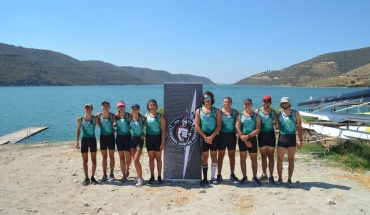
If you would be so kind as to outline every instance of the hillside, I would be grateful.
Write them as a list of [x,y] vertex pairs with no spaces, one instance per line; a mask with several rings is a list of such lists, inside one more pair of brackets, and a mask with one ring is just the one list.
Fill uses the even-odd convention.
[[193,82],[195,78],[198,82],[202,82],[205,84],[215,84],[209,79],[204,77],[185,74],[172,74],[166,71],[160,70],[153,70],[146,68],[128,67],[124,66],[126,67],[121,67],[124,71],[132,75],[133,75],[141,77],[141,80],[145,82],[152,82],[155,84],[160,84],[164,82]]
[[291,66],[280,70],[270,71],[259,73],[243,79],[235,83],[235,85],[265,85],[288,86],[310,86],[333,87],[355,87],[370,86],[370,47],[347,51],[335,52],[321,55],[311,59]]
[[[0,86],[32,86],[73,85],[121,85],[134,84],[138,85],[145,84],[161,84],[164,82],[187,81],[192,82],[202,82],[205,84],[214,84],[210,79],[193,75],[173,74],[165,71],[153,70],[145,68],[125,67],[120,67],[107,63],[99,61],[80,61],[64,54],[52,51],[19,47],[0,43]],[[128,68],[129,72],[125,71],[125,68]]]

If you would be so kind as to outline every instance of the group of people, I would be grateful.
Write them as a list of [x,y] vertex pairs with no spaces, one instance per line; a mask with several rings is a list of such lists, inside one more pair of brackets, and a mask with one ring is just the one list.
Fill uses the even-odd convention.
[[[212,92],[206,91],[202,96],[202,107],[195,111],[195,127],[198,133],[201,137],[200,142],[202,150],[202,163],[203,179],[199,184],[203,186],[209,183],[215,184],[221,183],[223,179],[221,174],[226,147],[230,161],[230,179],[243,184],[248,180],[246,170],[246,163],[247,153],[249,153],[252,169],[252,182],[257,185],[261,185],[261,181],[268,180],[272,185],[276,183],[273,175],[274,169],[274,158],[276,143],[275,129],[279,129],[279,135],[277,147],[277,156],[278,184],[282,184],[282,172],[284,156],[288,151],[288,183],[292,183],[291,179],[294,171],[294,158],[297,146],[302,148],[302,132],[301,119],[298,111],[292,109],[289,97],[282,97],[280,104],[281,110],[277,111],[271,108],[272,98],[268,95],[264,96],[262,100],[262,107],[254,110],[252,108],[253,104],[251,98],[245,98],[243,102],[243,110],[240,114],[236,109],[232,108],[232,99],[226,96],[223,101],[223,109],[218,109],[213,106],[215,100]],[[237,143],[239,148],[241,172],[244,175],[240,181],[235,175],[235,151]],[[257,157],[258,147],[260,152],[262,161],[262,175],[257,178],[257,170],[258,166]],[[207,178],[209,153],[211,157],[211,179],[210,183]],[[268,159],[269,177],[267,174],[267,161]],[[296,131],[298,134],[298,142],[296,138]],[[216,168],[218,173],[216,178]]]
[[[129,169],[133,158],[135,168],[137,173],[137,187],[144,184],[140,159],[144,144],[144,139],[146,139],[146,148],[148,153],[151,176],[148,183],[155,183],[154,170],[156,161],[158,174],[157,183],[164,183],[161,176],[162,168],[162,151],[164,147],[166,124],[164,116],[157,112],[158,106],[156,100],[152,99],[147,102],[147,112],[144,116],[140,114],[140,107],[137,103],[131,106],[131,113],[125,112],[126,104],[122,101],[117,102],[117,113],[115,114],[110,112],[110,103],[106,101],[102,102],[102,112],[95,115],[92,114],[93,108],[93,104],[86,104],[84,107],[85,115],[77,117],[76,148],[81,149],[85,179],[82,185],[96,184],[98,183],[95,178],[97,143],[95,135],[95,128],[97,125],[100,129],[100,149],[102,156],[102,160],[103,176],[100,182],[112,181],[116,180],[114,175],[115,159],[114,155],[117,145],[117,150],[119,155],[121,171],[123,176],[120,180],[122,183],[126,182],[130,172]],[[92,163],[91,178],[88,174],[88,152],[90,148],[91,161]],[[108,154],[109,156],[110,173],[108,178],[107,172],[108,160]],[[81,131],[82,130],[81,145],[79,142]],[[146,132],[143,131],[145,126]]]
[[[202,154],[202,168],[203,178],[200,182],[201,187],[210,184],[218,184],[222,182],[222,170],[226,147],[230,163],[230,179],[244,185],[248,180],[246,169],[246,160],[248,152],[251,161],[252,171],[252,182],[260,186],[262,181],[269,181],[272,185],[276,183],[273,174],[274,170],[276,142],[275,129],[279,129],[279,134],[277,146],[277,162],[278,184],[282,184],[282,173],[284,156],[288,151],[288,178],[287,183],[292,183],[291,179],[294,171],[294,159],[297,146],[302,148],[302,127],[299,112],[291,108],[289,97],[283,97],[280,102],[281,110],[277,111],[271,108],[272,99],[268,94],[262,98],[262,108],[252,109],[253,104],[251,98],[245,98],[243,102],[243,111],[239,112],[232,107],[232,100],[229,96],[223,99],[223,107],[219,109],[213,106],[215,102],[213,92],[207,91],[202,94],[202,107],[196,110],[194,119],[195,128],[200,136],[200,143]],[[102,156],[103,177],[100,181],[115,180],[114,173],[115,161],[114,157],[116,146],[120,159],[120,165],[123,177],[119,180],[124,183],[129,175],[129,168],[133,159],[138,178],[136,186],[144,185],[140,160],[145,138],[146,147],[148,154],[151,177],[147,183],[151,184],[155,182],[154,172],[156,160],[158,174],[157,183],[164,183],[161,177],[162,167],[162,155],[166,134],[166,120],[164,116],[157,112],[158,106],[156,100],[152,99],[147,102],[147,112],[144,116],[140,114],[140,107],[137,103],[131,106],[131,114],[125,111],[126,104],[122,101],[117,102],[117,114],[110,113],[110,103],[105,100],[102,104],[102,112],[95,115],[92,114],[93,107],[90,103],[84,106],[85,114],[76,118],[78,123],[76,138],[76,147],[81,149],[85,179],[83,183],[85,185],[98,183],[95,178],[97,143],[95,136],[95,126],[100,127],[100,148]],[[236,145],[238,145],[240,156],[240,165],[243,176],[240,180],[235,174],[235,155]],[[258,148],[261,155],[262,165],[262,175],[257,177],[258,164],[257,159]],[[92,167],[91,177],[88,176],[88,152],[90,148]],[[207,179],[209,154],[211,158],[211,181]],[[110,162],[110,174],[108,179],[107,171],[108,155]],[[79,142],[81,129],[82,130],[81,147]],[[268,165],[269,175],[266,174]],[[298,132],[298,140],[295,136]]]

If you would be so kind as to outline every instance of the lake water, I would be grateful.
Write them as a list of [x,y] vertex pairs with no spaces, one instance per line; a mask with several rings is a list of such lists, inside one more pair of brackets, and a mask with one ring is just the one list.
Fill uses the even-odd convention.
[[[140,106],[142,115],[146,112],[146,104],[149,99],[153,98],[157,100],[158,106],[163,108],[164,94],[163,85],[124,85],[120,86],[59,86],[37,87],[0,87],[0,118],[1,125],[0,132],[0,136],[31,126],[50,126],[49,128],[35,135],[28,139],[23,140],[21,143],[47,141],[66,141],[75,140],[76,130],[77,127],[76,116],[84,114],[84,105],[87,103],[92,103],[94,107],[94,114],[101,111],[101,102],[105,100],[111,102],[111,112],[115,113],[116,109],[115,104],[120,100],[124,100],[128,107],[137,102]],[[286,87],[256,86],[209,85],[203,85],[203,91],[209,90],[213,92],[215,96],[215,107],[222,107],[222,101],[225,96],[230,96],[233,100],[233,107],[239,110],[243,109],[242,104],[244,98],[249,97],[254,101],[254,108],[260,107],[263,95],[268,94],[272,96],[274,106],[278,108],[281,97],[286,96],[290,97],[292,102],[293,108],[300,110],[296,104],[311,98],[333,95],[338,93],[354,91],[360,89],[336,88],[308,88]],[[130,107],[125,110],[130,112]]]

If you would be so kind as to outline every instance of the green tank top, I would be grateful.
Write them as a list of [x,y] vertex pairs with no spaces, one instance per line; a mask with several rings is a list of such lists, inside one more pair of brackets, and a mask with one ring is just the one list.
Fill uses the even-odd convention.
[[243,135],[244,134],[249,134],[255,130],[256,128],[256,119],[257,115],[254,111],[251,117],[249,116],[245,116],[243,111],[241,115],[240,113],[241,126]]
[[205,133],[213,133],[217,126],[216,114],[216,110],[213,106],[210,112],[211,113],[205,114],[202,110],[202,108],[199,108],[199,110],[201,125],[202,131]]
[[130,120],[130,131],[132,136],[135,137],[140,137],[143,133],[143,127],[142,116],[140,113],[138,120],[136,121],[134,121],[132,117]]
[[95,116],[92,116],[92,119],[89,121],[85,120],[84,116],[81,116],[81,120],[82,128],[81,126],[82,132],[82,137],[95,137],[95,127],[96,125]]
[[122,135],[129,135],[130,133],[129,119],[128,118],[129,114],[127,112],[124,117],[116,120],[117,130],[117,134]]
[[101,131],[100,134],[103,135],[109,135],[113,134],[113,121],[114,123],[113,115],[114,117],[113,113],[110,113],[110,116],[108,118],[104,118],[103,115],[103,113],[101,113],[100,118],[100,127]]
[[236,110],[234,109],[232,109],[232,111],[230,115],[227,115],[222,112],[222,109],[221,111],[222,123],[222,127],[220,132],[229,133],[234,133],[235,131],[236,114]]
[[156,113],[156,116],[154,118],[150,116],[150,113],[147,113],[146,116],[146,134],[153,135],[158,135],[162,133],[161,129],[161,125],[160,118],[161,120],[161,115],[160,113]]
[[279,113],[278,117],[280,132],[280,134],[295,134],[296,132],[296,127],[297,123],[295,115],[295,110],[292,110],[291,114],[288,116],[284,116],[283,112],[281,110]]
[[273,120],[274,122],[274,113],[275,113],[274,109],[271,109],[270,113],[267,114],[263,113],[262,108],[260,108],[258,112],[261,118],[261,132],[265,132],[274,131]]

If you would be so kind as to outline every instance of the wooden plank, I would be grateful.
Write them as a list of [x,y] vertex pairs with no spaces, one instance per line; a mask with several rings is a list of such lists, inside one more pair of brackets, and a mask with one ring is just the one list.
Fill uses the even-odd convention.
[[[4,143],[3,144],[10,143],[16,143],[39,132],[48,128],[50,126],[45,126],[47,127],[30,127],[19,130],[0,137],[0,143]],[[0,144],[1,146],[2,144]]]
[[0,145],[8,144],[10,141],[8,140],[0,140]]

